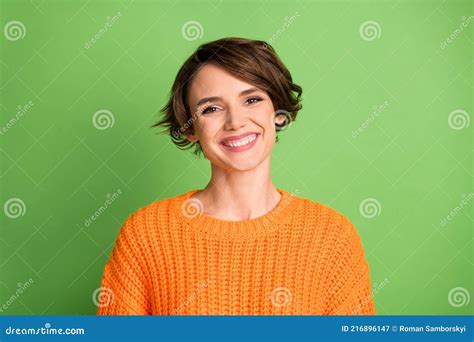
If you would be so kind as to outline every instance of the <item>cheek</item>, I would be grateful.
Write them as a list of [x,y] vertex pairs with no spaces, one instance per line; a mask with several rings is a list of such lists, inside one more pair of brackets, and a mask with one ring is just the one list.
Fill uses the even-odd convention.
[[[275,126],[274,108],[271,104],[266,106],[259,112],[259,121],[261,125],[265,127],[266,130],[274,130]],[[267,134],[272,132],[266,132]]]
[[205,143],[205,142],[213,140],[213,139],[219,130],[220,128],[220,124],[218,119],[216,118],[208,117],[210,118],[203,118],[198,121],[198,125],[197,132],[198,135],[200,140]]
[[258,115],[256,121],[257,124],[262,128],[264,132],[263,141],[266,149],[272,148],[275,142],[276,136],[275,122],[273,105],[269,105],[262,108],[258,111]]

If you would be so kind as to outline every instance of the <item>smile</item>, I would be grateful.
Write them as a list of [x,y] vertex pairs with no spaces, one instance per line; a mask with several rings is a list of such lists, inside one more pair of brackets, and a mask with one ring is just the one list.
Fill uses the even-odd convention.
[[221,145],[227,150],[235,152],[240,152],[248,150],[254,146],[259,135],[260,134],[254,133],[250,133],[239,139],[235,140],[231,140],[227,139],[221,142]]

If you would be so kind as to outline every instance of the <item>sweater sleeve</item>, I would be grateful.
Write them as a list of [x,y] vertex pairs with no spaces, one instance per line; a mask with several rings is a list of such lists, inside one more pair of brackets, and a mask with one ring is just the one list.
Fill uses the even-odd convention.
[[353,224],[343,215],[341,219],[339,237],[335,243],[333,259],[334,263],[333,268],[330,272],[329,282],[330,286],[328,294],[328,300],[325,314],[332,315],[376,315],[372,294],[369,268],[361,240]]
[[145,266],[143,256],[143,252],[140,247],[139,235],[136,230],[134,219],[135,214],[131,214],[126,221],[120,230],[110,257],[105,266],[102,279],[101,286],[94,294],[94,300],[97,307],[97,315],[149,315],[149,300],[147,294],[147,288]]

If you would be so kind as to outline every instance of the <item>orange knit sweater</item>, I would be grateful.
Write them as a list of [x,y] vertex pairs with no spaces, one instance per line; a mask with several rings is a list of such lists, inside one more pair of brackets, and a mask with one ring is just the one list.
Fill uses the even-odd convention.
[[347,218],[329,207],[278,189],[282,196],[277,206],[266,214],[258,218],[240,221],[224,221],[196,211],[195,200],[190,197],[199,190],[190,191],[179,196],[154,202],[129,216],[119,232],[112,254],[105,267],[98,299],[97,315],[371,315],[375,313],[371,290],[369,270],[362,244],[355,228]]

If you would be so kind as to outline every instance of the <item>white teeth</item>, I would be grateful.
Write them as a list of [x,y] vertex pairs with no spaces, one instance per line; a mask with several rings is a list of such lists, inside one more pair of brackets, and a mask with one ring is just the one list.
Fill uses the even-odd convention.
[[250,136],[249,136],[237,141],[232,141],[226,142],[223,144],[229,147],[238,147],[246,145],[250,143],[256,139],[258,135],[254,134]]

